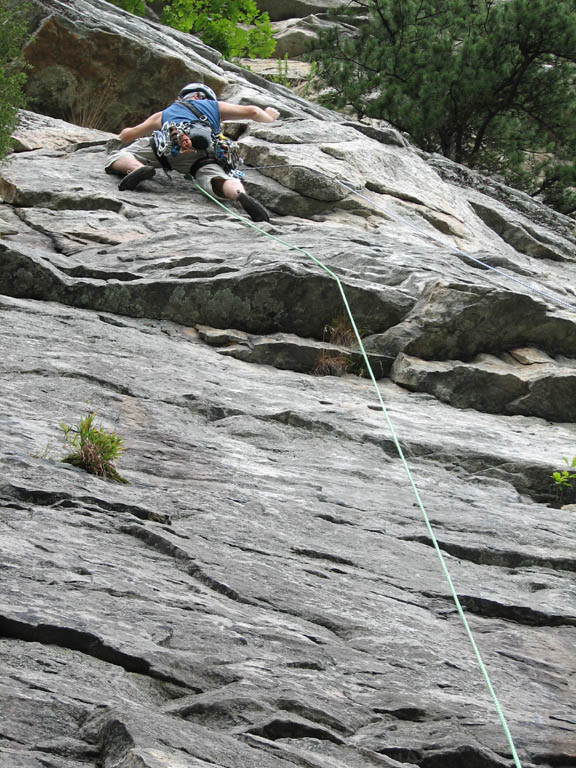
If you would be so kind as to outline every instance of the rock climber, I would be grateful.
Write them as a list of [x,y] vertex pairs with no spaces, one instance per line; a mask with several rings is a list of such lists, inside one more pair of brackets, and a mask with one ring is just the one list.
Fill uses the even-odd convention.
[[190,83],[180,90],[178,100],[163,110],[151,115],[139,125],[124,128],[119,135],[123,143],[128,145],[110,155],[105,166],[106,172],[123,176],[119,184],[120,191],[134,190],[141,182],[154,176],[157,168],[185,173],[191,173],[204,190],[220,198],[237,201],[254,221],[269,221],[269,213],[263,205],[247,194],[240,180],[217,163],[213,148],[213,140],[220,132],[220,120],[249,119],[263,123],[276,121],[279,116],[279,111],[272,107],[263,108],[253,105],[243,106],[217,100],[215,92],[203,83]]

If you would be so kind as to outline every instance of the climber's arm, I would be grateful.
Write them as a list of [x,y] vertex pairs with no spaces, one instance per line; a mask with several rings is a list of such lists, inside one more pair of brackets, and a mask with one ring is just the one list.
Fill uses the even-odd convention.
[[119,135],[123,143],[127,144],[132,142],[141,137],[151,135],[154,130],[159,130],[162,125],[162,112],[157,112],[147,118],[147,119],[137,126],[124,128]]
[[279,111],[272,107],[268,107],[264,109],[254,105],[249,105],[243,106],[225,102],[218,102],[221,120],[248,119],[263,123],[272,122],[278,119],[280,114]]

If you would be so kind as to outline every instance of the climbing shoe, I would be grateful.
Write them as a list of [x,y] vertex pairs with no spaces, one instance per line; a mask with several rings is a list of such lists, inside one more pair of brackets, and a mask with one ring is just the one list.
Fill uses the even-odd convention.
[[123,177],[118,186],[119,191],[127,191],[135,189],[142,181],[152,178],[155,174],[155,169],[150,166],[142,166]]
[[264,206],[256,200],[247,194],[243,192],[239,194],[237,199],[244,210],[254,222],[270,221],[270,217],[268,212]]

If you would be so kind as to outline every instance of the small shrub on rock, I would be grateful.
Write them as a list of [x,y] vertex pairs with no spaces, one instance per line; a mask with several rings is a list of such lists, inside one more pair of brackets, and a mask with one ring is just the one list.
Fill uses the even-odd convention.
[[568,468],[554,472],[551,476],[555,485],[558,502],[562,505],[576,502],[576,456],[574,456],[571,461],[566,457],[561,457]]
[[[343,353],[339,354],[329,350],[323,350],[319,354],[314,368],[312,374],[322,376],[328,375],[335,376],[341,376],[349,372],[352,364],[352,360],[350,356]],[[347,317],[337,317],[324,327],[324,341],[342,347],[353,348],[356,344],[356,336],[352,325]]]
[[347,347],[352,347],[356,345],[356,336],[352,325],[347,317],[334,318],[332,322],[324,327],[324,340],[337,345]]
[[326,351],[321,351],[318,356],[315,367],[312,371],[313,375],[322,376],[342,376],[347,373],[350,363],[350,358],[343,354],[331,354]]
[[61,461],[81,468],[91,474],[109,478],[120,483],[129,483],[117,471],[114,464],[124,449],[122,438],[115,434],[94,426],[96,411],[81,419],[76,428],[63,423],[59,426],[64,434],[65,443],[75,450]]

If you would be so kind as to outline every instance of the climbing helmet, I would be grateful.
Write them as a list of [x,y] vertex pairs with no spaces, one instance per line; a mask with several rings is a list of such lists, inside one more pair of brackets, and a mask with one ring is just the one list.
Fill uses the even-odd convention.
[[205,99],[217,101],[216,93],[208,86],[202,83],[189,83],[180,90],[179,98],[184,98],[188,95],[195,92],[200,94]]

